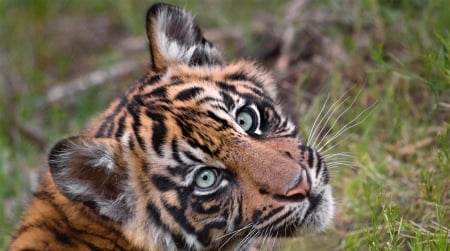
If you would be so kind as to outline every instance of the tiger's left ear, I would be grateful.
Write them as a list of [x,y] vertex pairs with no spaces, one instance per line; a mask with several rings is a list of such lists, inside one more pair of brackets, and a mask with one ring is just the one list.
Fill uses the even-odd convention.
[[125,165],[121,157],[121,146],[119,142],[113,139],[105,139],[77,136],[64,139],[57,143],[50,152],[49,159],[50,172],[55,183],[60,192],[70,199],[76,201],[80,201],[87,205],[101,215],[108,217],[114,220],[120,221],[127,213],[127,205],[126,198],[132,196],[126,195],[127,189],[128,176]]
[[158,3],[150,7],[147,13],[147,33],[152,62],[154,70],[159,71],[165,71],[167,67],[171,64],[200,65],[224,65],[224,60],[220,52],[208,41],[203,37],[202,32],[191,15],[178,7],[167,4]]

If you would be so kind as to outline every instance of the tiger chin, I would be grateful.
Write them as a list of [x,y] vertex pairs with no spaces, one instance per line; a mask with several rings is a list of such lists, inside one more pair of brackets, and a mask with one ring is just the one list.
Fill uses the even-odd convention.
[[146,26],[152,65],[145,76],[121,97],[112,102],[96,121],[79,135],[63,139],[54,146],[49,155],[49,166],[7,250],[247,250],[257,238],[289,237],[310,230],[321,231],[330,223],[334,212],[334,207],[327,166],[320,154],[299,140],[296,127],[283,112],[277,101],[275,83],[266,72],[252,62],[242,61],[226,63],[220,51],[204,38],[193,17],[180,8],[165,4],[154,4],[147,12]]

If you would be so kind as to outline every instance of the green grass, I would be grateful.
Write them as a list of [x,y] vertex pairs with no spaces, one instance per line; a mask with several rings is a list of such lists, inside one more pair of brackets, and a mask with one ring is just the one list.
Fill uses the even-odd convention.
[[[351,168],[344,166],[331,169],[333,186],[338,207],[334,225],[324,232],[281,241],[280,250],[448,250],[450,246],[450,107],[450,7],[445,0],[388,1],[360,0],[340,4],[330,0],[311,3],[304,15],[317,18],[324,14],[330,21],[321,21],[316,27],[321,35],[329,39],[341,49],[345,57],[317,83],[312,73],[301,78],[295,87],[301,131],[307,135],[327,96],[334,102],[350,89],[346,95],[350,97],[341,107],[340,111],[351,105],[350,111],[339,117],[337,125],[332,128],[332,135],[371,104],[376,104],[357,125],[346,132],[342,137],[347,137],[334,151],[353,153]],[[148,3],[144,1],[24,1],[2,0],[0,4],[0,13],[4,13],[0,25],[0,185],[0,249],[6,245],[34,184],[35,178],[46,163],[46,150],[59,139],[78,132],[115,97],[144,72],[147,54],[144,49],[130,53],[117,50],[117,44],[126,37],[144,36],[144,11]],[[277,22],[282,22],[285,4],[278,1],[247,1],[239,6],[233,1],[214,2],[215,1],[173,1],[197,14],[198,21],[206,28],[223,29],[235,26],[243,28],[245,48],[249,55],[258,55],[260,44],[251,34],[255,18],[261,12],[272,15]],[[45,102],[46,91],[53,86],[130,57],[142,62],[142,68],[108,84],[77,93],[77,97],[54,103]],[[224,44],[232,51],[230,58],[238,52],[232,49],[235,44]],[[320,91],[310,92],[311,86],[316,86]],[[327,125],[332,127],[333,119]]]

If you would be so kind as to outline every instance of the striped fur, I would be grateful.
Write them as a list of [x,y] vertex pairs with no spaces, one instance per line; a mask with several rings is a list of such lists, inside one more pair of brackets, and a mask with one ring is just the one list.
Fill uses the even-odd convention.
[[[330,222],[333,214],[333,203],[326,164],[317,152],[299,141],[295,125],[284,115],[276,100],[275,84],[268,74],[251,62],[242,61],[226,64],[219,51],[205,39],[189,14],[172,5],[156,4],[148,10],[147,29],[152,60],[152,67],[146,76],[122,97],[114,101],[95,123],[79,136],[64,139],[55,145],[49,156],[49,169],[34,197],[8,250],[215,250],[219,248],[245,250],[255,238],[292,236],[304,229],[321,230]],[[252,119],[252,129],[245,130],[238,118],[245,111]],[[207,182],[212,176],[213,184],[204,188],[200,182]]]

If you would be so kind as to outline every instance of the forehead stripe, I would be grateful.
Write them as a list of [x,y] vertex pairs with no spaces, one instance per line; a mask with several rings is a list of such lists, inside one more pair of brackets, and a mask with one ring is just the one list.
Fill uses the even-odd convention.
[[204,92],[204,89],[200,87],[190,87],[192,88],[185,89],[181,91],[177,94],[175,98],[176,100],[185,101],[192,99]]
[[259,87],[263,87],[263,84],[254,76],[248,76],[245,72],[241,71],[239,71],[237,72],[224,75],[226,80],[239,81],[246,81],[251,82],[257,86]]

